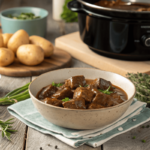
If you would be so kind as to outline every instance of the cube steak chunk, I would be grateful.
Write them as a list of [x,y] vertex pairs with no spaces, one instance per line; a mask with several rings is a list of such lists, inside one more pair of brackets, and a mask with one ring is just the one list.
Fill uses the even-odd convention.
[[83,88],[86,84],[86,81],[84,76],[82,75],[80,76],[74,76],[70,78],[65,81],[65,85],[71,88],[72,89],[74,89],[80,86],[80,84]]
[[101,78],[97,79],[96,78],[96,82],[97,84],[99,89],[104,90],[108,89],[110,85],[110,91],[113,91],[112,83],[111,82]]
[[63,102],[63,104],[64,108],[77,109],[86,109],[85,102],[85,100],[83,99],[72,99],[72,100],[65,102]]
[[57,87],[50,85],[48,86],[43,88],[39,93],[37,97],[37,98],[41,100],[47,97],[50,97],[58,90]]
[[94,92],[93,92],[90,90],[84,87],[78,87],[75,91],[73,97],[73,99],[83,99],[88,102],[91,102],[95,95]]
[[107,95],[103,93],[102,94],[101,92],[97,94],[93,100],[93,102],[92,103],[96,105],[102,105],[100,106],[107,107],[114,106],[123,102],[123,101],[118,94],[116,97],[116,94]]
[[56,106],[62,107],[62,101],[55,98],[45,98],[43,101],[44,103]]
[[58,90],[54,95],[53,93],[52,98],[60,99],[61,100],[67,97],[70,98],[74,97],[73,96],[73,93],[69,87],[65,87],[64,89]]

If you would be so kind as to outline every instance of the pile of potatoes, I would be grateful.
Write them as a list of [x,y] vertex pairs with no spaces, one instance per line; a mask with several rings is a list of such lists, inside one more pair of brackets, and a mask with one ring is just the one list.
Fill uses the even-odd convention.
[[16,56],[18,59],[22,64],[31,66],[40,64],[44,59],[44,58],[49,57],[53,54],[54,48],[51,42],[41,37],[37,36],[34,35],[29,37],[28,33],[26,31],[22,30],[19,30],[13,34],[6,33],[4,34],[0,34],[0,66],[7,66],[14,62]]

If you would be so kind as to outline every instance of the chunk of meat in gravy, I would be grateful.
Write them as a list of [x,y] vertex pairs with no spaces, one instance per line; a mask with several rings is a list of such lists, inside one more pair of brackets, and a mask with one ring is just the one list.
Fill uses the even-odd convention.
[[63,102],[63,104],[64,108],[77,109],[86,109],[85,102],[85,100],[83,99],[72,99],[72,100],[65,102]]
[[84,87],[78,87],[74,92],[73,99],[83,99],[88,102],[91,102],[95,95],[92,91]]
[[74,76],[70,78],[65,81],[65,86],[67,86],[71,88],[72,89],[74,89],[80,86],[80,84],[83,88],[86,84],[86,81],[84,76],[80,75],[82,76]]
[[105,107],[99,104],[93,103],[91,103],[88,107],[88,109],[96,109],[103,108]]
[[96,105],[100,105],[106,107],[114,106],[123,102],[123,101],[118,94],[116,97],[116,94],[107,95],[102,93],[98,93],[93,100],[93,102],[92,103]]
[[58,90],[54,95],[53,93],[52,98],[60,99],[61,100],[67,97],[70,98],[74,97],[73,96],[73,93],[69,87],[65,87],[64,89]]
[[99,89],[104,90],[108,89],[110,85],[110,91],[113,91],[112,83],[111,82],[101,78],[97,79],[96,78],[96,82],[97,84]]
[[37,98],[41,100],[47,97],[50,97],[58,90],[57,87],[50,85],[46,87],[45,87],[41,90],[37,96]]
[[62,86],[58,87],[57,86],[58,90],[61,90],[65,88],[66,87],[64,83]]
[[111,86],[110,91],[113,91],[113,88],[111,82],[101,78],[99,78],[94,80],[90,80],[88,79],[87,81],[88,87],[86,88],[91,89],[98,89],[105,90],[109,88],[110,85],[110,88]]
[[45,98],[43,101],[44,103],[49,104],[56,106],[62,107],[62,101],[55,98]]

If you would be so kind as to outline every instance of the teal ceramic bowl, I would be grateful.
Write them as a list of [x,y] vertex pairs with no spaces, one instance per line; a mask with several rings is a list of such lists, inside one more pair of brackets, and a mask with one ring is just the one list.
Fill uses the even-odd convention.
[[[1,20],[2,32],[5,33],[14,33],[20,29],[24,29],[29,35],[36,35],[44,37],[46,36],[47,25],[47,21],[48,11],[44,9],[40,8],[32,7],[15,7],[17,8],[13,8],[2,11],[0,15]],[[40,16],[40,18],[32,20],[22,20],[12,19],[6,16],[10,14],[14,16],[20,15],[22,12],[25,13],[33,13],[37,16]]]

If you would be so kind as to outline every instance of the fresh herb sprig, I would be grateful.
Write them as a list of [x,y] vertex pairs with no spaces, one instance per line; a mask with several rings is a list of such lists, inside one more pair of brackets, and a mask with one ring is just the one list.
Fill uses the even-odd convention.
[[67,96],[65,99],[62,99],[63,102],[66,102],[70,100]]
[[13,119],[10,119],[6,121],[4,121],[0,120],[0,128],[2,131],[2,137],[6,137],[8,140],[12,140],[10,138],[11,134],[17,132],[16,130],[12,129],[12,126],[11,126],[14,122],[11,121],[15,118],[11,118]]
[[98,89],[99,91],[105,94],[109,95],[113,93],[113,91],[109,91],[111,87],[110,85],[108,88],[109,89],[104,90]]
[[4,96],[5,97],[0,98],[0,105],[10,105],[20,101],[24,100],[28,98],[30,98],[29,92],[28,89],[30,83],[27,84],[22,87],[16,89],[11,92],[10,92]]
[[127,75],[127,79],[128,78],[132,81],[136,88],[136,93],[135,97],[139,100],[147,103],[150,104],[150,75],[143,73],[127,73],[126,77]]
[[59,87],[63,85],[63,83],[58,83],[58,84],[54,82],[52,82],[52,86]]

